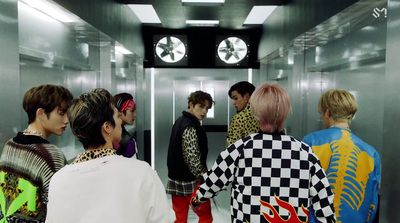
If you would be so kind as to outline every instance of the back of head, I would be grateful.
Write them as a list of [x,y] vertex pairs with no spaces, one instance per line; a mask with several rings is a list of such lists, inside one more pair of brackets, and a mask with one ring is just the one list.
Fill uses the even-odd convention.
[[64,101],[68,107],[73,97],[69,90],[62,86],[56,85],[47,84],[39,86],[29,89],[25,94],[23,100],[23,109],[27,112],[28,118],[28,125],[35,121],[36,115],[36,111],[40,108],[44,109],[45,113],[49,115],[56,107],[60,106]]
[[358,105],[354,96],[349,92],[345,90],[340,90],[334,89],[326,92],[321,96],[319,101],[318,108],[320,114],[325,113],[329,108],[332,119],[337,122],[341,121],[345,121],[349,123],[357,111],[358,109]]
[[106,122],[110,122],[112,126],[115,126],[115,122],[113,117],[114,113],[114,101],[112,95],[108,91],[104,89],[98,88],[88,93],[82,94],[77,98],[73,100],[70,108],[68,111],[68,116],[72,132],[83,145],[85,149],[92,147],[97,148],[102,145],[106,143],[102,135],[101,129],[103,124]]
[[115,106],[118,110],[119,112],[123,112],[129,109],[135,109],[136,107],[136,105],[131,94],[127,93],[121,93],[114,96]]
[[257,88],[250,99],[250,108],[259,124],[262,131],[267,132],[272,132],[279,131],[283,130],[284,121],[288,118],[287,117],[291,110],[291,106],[289,96],[287,92],[280,86],[276,84],[264,84],[258,88]]
[[241,96],[243,96],[247,93],[251,96],[255,89],[255,86],[252,84],[246,81],[242,81],[233,85],[228,92],[228,96],[231,98],[233,97],[231,96],[233,91],[237,91]]
[[189,107],[190,102],[194,105],[201,103],[205,103],[203,102],[208,101],[210,102],[210,109],[214,103],[215,105],[215,103],[212,98],[212,96],[208,93],[201,91],[195,91],[190,94],[188,98],[188,109]]

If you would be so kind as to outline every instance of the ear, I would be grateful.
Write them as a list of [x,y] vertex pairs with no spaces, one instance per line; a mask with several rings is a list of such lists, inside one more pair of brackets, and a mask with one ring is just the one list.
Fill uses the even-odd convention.
[[112,129],[111,123],[107,121],[108,122],[104,122],[102,126],[102,130],[106,133],[104,134],[110,135],[112,131],[113,127]]
[[324,117],[331,118],[331,113],[329,109],[327,109],[324,114],[326,116]]
[[251,94],[247,93],[242,97],[247,101],[249,101],[250,97],[250,95]]
[[192,109],[194,107],[193,102],[189,102],[189,109]]
[[44,116],[46,116],[45,110],[42,108],[40,108],[36,110],[36,118],[39,120],[43,120]]

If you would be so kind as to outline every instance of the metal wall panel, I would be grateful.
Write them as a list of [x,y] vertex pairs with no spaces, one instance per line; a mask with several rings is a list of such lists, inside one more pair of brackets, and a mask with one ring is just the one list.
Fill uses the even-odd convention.
[[382,166],[381,200],[381,222],[386,223],[397,222],[400,218],[400,206],[399,202],[400,196],[400,180],[398,176],[398,160],[400,160],[400,152],[399,121],[400,102],[399,104],[400,86],[400,77],[399,73],[400,67],[399,59],[400,45],[399,39],[400,33],[400,0],[388,0],[387,44],[386,57],[385,78],[381,80],[384,84],[382,89],[384,97],[384,119],[383,123],[384,129],[382,133],[383,137],[383,153],[381,154]]
[[18,36],[18,21],[17,0],[11,0],[9,1],[0,1],[0,34],[1,38],[0,43],[0,99],[1,103],[0,110],[0,150],[2,150],[4,145],[7,140],[14,136],[16,131],[21,128],[21,113],[20,109],[15,109],[21,107],[21,96],[19,88],[19,83],[20,79],[19,74]]

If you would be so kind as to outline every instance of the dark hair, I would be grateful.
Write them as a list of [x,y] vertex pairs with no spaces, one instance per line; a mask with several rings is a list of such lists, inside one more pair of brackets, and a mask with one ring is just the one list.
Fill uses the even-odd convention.
[[73,100],[70,108],[68,111],[68,116],[72,132],[83,145],[85,149],[92,147],[96,148],[105,144],[106,142],[101,133],[102,126],[105,122],[109,122],[113,126],[115,126],[114,116],[114,100],[112,96],[108,91],[104,89],[98,88],[88,93],[82,94],[77,98]]
[[237,91],[241,96],[243,96],[247,93],[251,96],[255,89],[255,86],[252,84],[246,81],[242,81],[233,85],[228,92],[228,96],[231,98],[232,98],[231,94],[233,91]]
[[188,108],[190,108],[189,105],[191,101],[193,105],[195,105],[200,103],[204,103],[205,101],[209,101],[210,103],[210,109],[214,103],[215,105],[215,102],[213,100],[211,95],[205,92],[201,91],[195,91],[190,94],[188,98]]
[[66,109],[68,108],[71,101],[73,97],[69,90],[62,86],[46,84],[47,85],[41,85],[30,89],[24,94],[23,103],[23,107],[26,112],[28,116],[28,125],[35,121],[36,117],[36,112],[38,108],[43,108],[48,117],[51,112],[58,106],[62,106],[61,105],[64,101],[67,105]]
[[[115,107],[119,110],[117,111],[121,112],[121,108],[125,101],[132,99],[133,101],[133,96],[131,94],[127,93],[121,93],[114,96]],[[122,111],[123,112],[126,116],[126,111]]]

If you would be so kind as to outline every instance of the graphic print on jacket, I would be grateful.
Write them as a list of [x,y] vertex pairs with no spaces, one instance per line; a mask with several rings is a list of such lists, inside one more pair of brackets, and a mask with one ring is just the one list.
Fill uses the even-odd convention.
[[305,223],[309,222],[309,210],[302,205],[302,209],[304,213],[305,213],[307,217],[307,221],[301,221],[298,216],[294,207],[289,203],[282,200],[281,200],[275,196],[275,200],[279,206],[280,207],[287,210],[290,214],[290,215],[289,219],[285,220],[280,216],[278,212],[272,205],[267,202],[260,200],[261,205],[268,208],[273,212],[272,216],[264,212],[261,212],[264,217],[268,222],[273,223]]
[[[37,200],[37,187],[34,186],[27,180],[20,178],[14,180],[19,182],[18,183],[16,188],[10,185],[6,185],[5,178],[8,177],[7,173],[2,171],[0,174],[0,181],[1,189],[0,198],[1,214],[1,218],[0,223],[8,223],[9,217],[14,214],[18,211],[19,212],[30,214],[35,216],[39,213],[35,212],[37,207],[41,207],[41,202]],[[13,199],[9,199],[12,197]],[[9,176],[10,177],[14,176]]]
[[347,207],[358,211],[364,200],[369,174],[374,170],[374,159],[368,155],[368,153],[359,149],[352,140],[351,136],[351,132],[345,130],[341,130],[342,134],[341,140],[335,140],[330,143],[312,147],[316,155],[320,158],[321,164],[325,171],[335,195],[334,198],[334,205],[338,223],[341,223],[341,213],[343,209],[345,212]]

